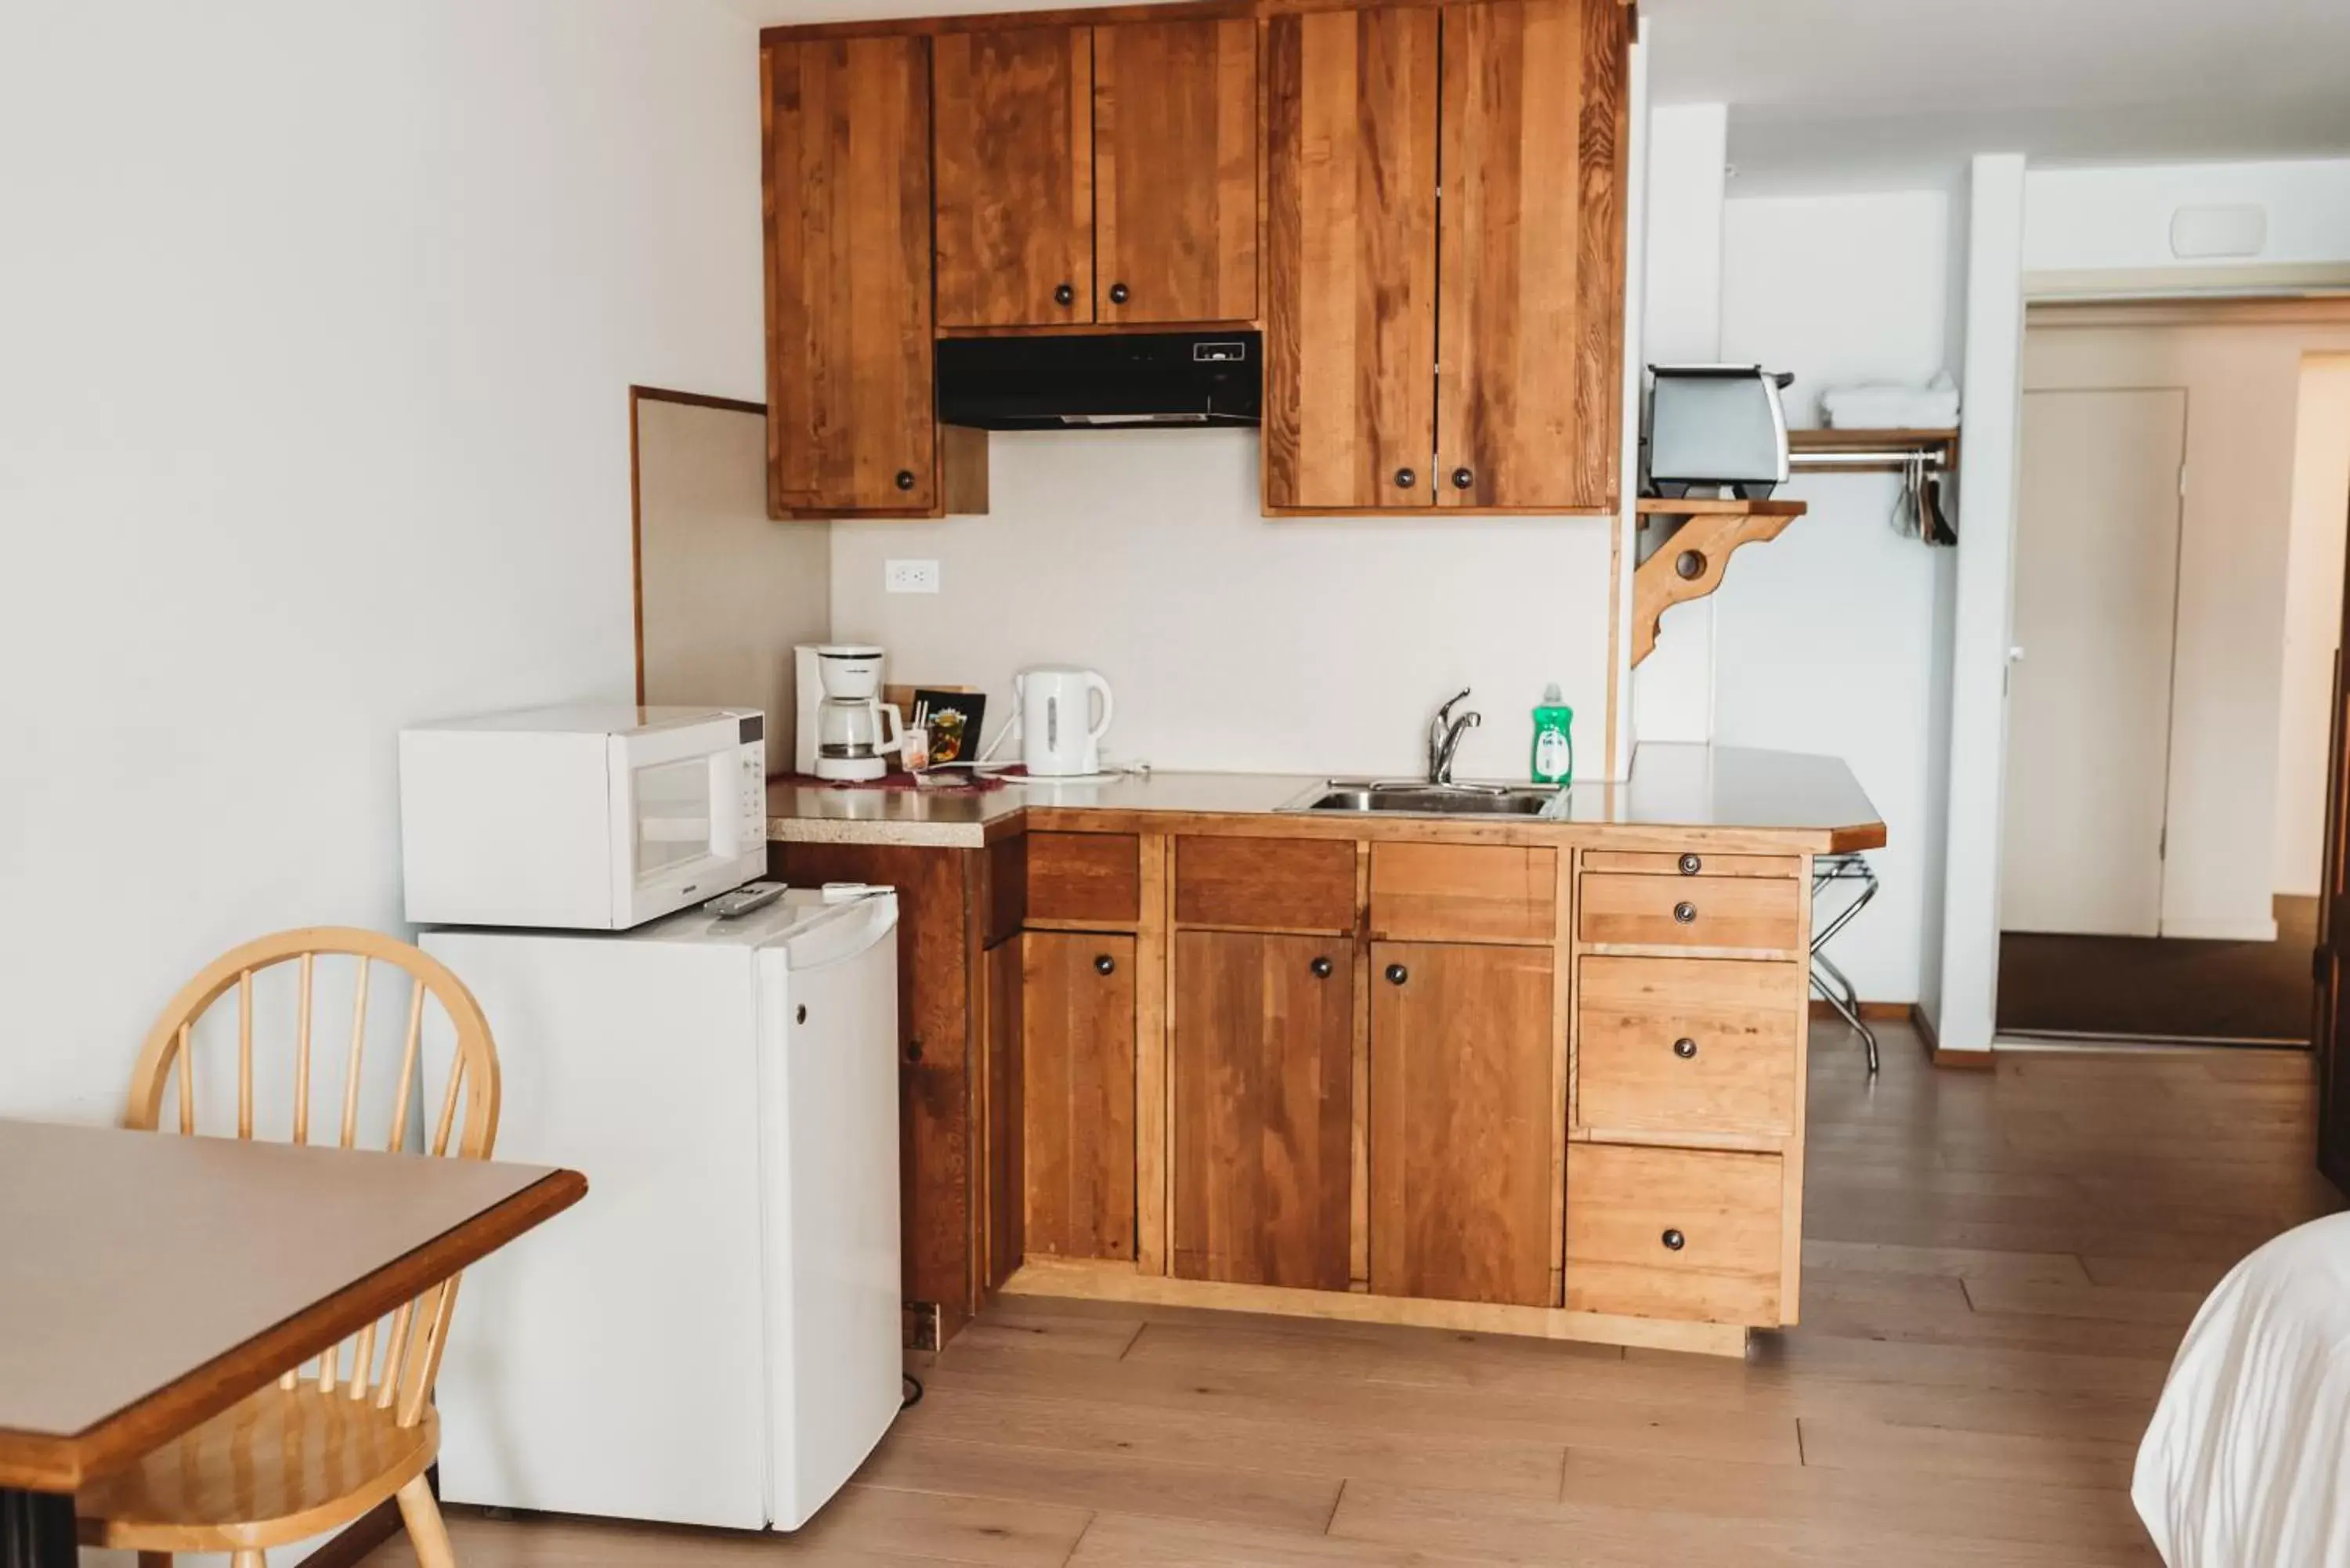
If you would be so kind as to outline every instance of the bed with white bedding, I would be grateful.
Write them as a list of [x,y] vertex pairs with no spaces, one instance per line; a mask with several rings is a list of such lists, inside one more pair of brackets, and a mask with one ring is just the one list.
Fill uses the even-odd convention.
[[2182,1345],[2136,1462],[2132,1500],[2169,1568],[2350,1568],[2350,1214],[2339,1214],[2296,1228],[2261,1248],[2232,1270],[2200,1308]]

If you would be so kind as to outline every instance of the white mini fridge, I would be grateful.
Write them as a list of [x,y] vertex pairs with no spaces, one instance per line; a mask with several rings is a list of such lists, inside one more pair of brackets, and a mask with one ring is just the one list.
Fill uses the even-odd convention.
[[691,910],[622,933],[441,929],[421,939],[479,998],[497,1044],[503,1088],[497,1158],[577,1168],[588,1177],[589,1195],[565,1217],[467,1271],[439,1384],[442,1496],[463,1503],[725,1527],[797,1529],[853,1474],[899,1413],[901,1391],[895,895],[885,891],[834,905],[795,889],[775,905],[728,922]]

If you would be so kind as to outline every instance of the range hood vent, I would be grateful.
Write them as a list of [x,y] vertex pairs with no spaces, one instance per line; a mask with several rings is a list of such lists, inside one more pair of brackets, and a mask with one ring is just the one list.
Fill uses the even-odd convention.
[[1177,425],[1251,427],[1260,423],[1263,389],[1261,333],[1243,331],[942,338],[935,348],[940,418],[947,424],[990,430],[1107,429]]

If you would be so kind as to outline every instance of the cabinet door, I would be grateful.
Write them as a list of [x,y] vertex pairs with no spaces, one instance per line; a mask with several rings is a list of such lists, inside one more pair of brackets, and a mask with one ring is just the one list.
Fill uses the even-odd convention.
[[1022,937],[1021,1026],[1023,1031],[1025,1194],[1024,1243],[1028,1254],[1130,1260],[1135,1256],[1136,1175],[1135,1097],[1136,998],[1135,937],[1030,931]]
[[1257,312],[1258,226],[1258,88],[1255,24],[1247,18],[1129,24],[1094,29],[1096,233],[1098,269],[1097,319],[1110,324],[1253,319]]
[[1349,1285],[1352,1147],[1353,959],[1346,939],[1184,930],[1175,941],[1172,1273],[1181,1278],[1340,1291]]
[[1617,0],[1510,0],[1446,7],[1442,24],[1442,198],[1437,462],[1441,505],[1610,510],[1616,505],[1622,390],[1627,8]]
[[1425,506],[1433,493],[1437,125],[1438,10],[1414,6],[1278,15],[1267,27],[1269,221],[1263,454],[1264,505],[1273,510]]
[[764,48],[770,501],[774,514],[931,514],[940,499],[932,372],[929,40],[914,36],[770,45]]
[[1037,326],[1093,320],[1093,237],[1091,30],[1084,27],[1043,26],[995,32],[947,33],[935,39],[938,318],[944,327]]
[[1380,1294],[1539,1305],[1549,1304],[1555,1147],[1564,1129],[1553,1127],[1553,952],[1547,949],[1378,942],[1372,946],[1369,1167],[1371,1290]]

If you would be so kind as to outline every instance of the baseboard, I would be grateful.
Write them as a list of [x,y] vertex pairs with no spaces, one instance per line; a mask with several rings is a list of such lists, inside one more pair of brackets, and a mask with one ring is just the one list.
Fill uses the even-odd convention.
[[[1857,1012],[1864,1021],[1907,1022],[1912,1018],[1915,1004],[1910,1002],[1870,1001],[1863,1000],[1858,1004]],[[1814,997],[1811,1002],[1812,1016],[1817,1020],[1838,1017],[1832,1004],[1825,1000]]]
[[1991,1070],[1995,1065],[1995,1054],[1991,1051],[1967,1051],[1945,1049],[1939,1044],[1938,1033],[1931,1020],[1919,1004],[1910,1004],[1909,1019],[1924,1043],[1930,1064],[1938,1068],[1970,1071]]
[[403,1524],[396,1499],[388,1499],[338,1532],[304,1560],[305,1568],[355,1568],[374,1551],[400,1533]]
[[2166,919],[2161,923],[2159,934],[2162,939],[2261,943],[2277,941],[2279,930],[2276,919],[2254,918],[2247,919],[2177,920]]

